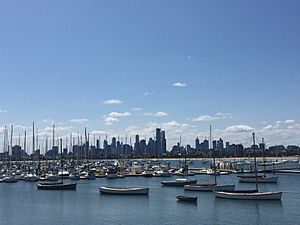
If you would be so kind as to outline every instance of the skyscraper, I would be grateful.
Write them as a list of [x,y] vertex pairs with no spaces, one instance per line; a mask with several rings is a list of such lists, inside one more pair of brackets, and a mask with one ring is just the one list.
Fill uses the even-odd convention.
[[200,142],[198,136],[195,141],[195,147],[196,151],[200,150]]
[[162,149],[162,153],[165,153],[167,151],[166,146],[166,142],[165,131],[161,131],[161,140],[162,144],[161,145]]
[[162,129],[158,128],[156,130],[156,156],[159,157],[161,155],[162,151],[162,147],[161,134],[161,130]]
[[136,135],[135,138],[134,150],[135,154],[139,154],[140,152],[139,144],[140,146],[139,139],[139,135]]

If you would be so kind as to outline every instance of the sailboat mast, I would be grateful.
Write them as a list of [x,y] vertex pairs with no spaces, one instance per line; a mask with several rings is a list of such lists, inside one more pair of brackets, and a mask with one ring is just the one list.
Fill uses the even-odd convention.
[[[4,157],[6,154],[6,141],[7,143],[6,136],[6,125],[4,128],[3,142],[3,149]],[[5,156],[4,158],[6,158]]]
[[52,146],[52,150],[55,145],[55,126],[53,123],[53,139],[52,139],[53,141]]
[[25,130],[24,137],[24,149],[23,160],[25,168],[26,169],[25,161],[26,151],[26,132]]
[[88,155],[87,150],[88,152],[87,141],[87,137],[86,126],[85,129],[85,156],[87,160],[87,164],[88,162]]
[[27,145],[26,140],[26,130],[24,133],[24,155],[26,155],[26,143]]
[[209,149],[211,149],[212,135],[212,128],[210,124],[210,128],[209,141]]
[[34,121],[33,123],[33,141],[32,152],[34,156],[35,152],[35,132],[34,129],[35,131],[34,125]]
[[9,165],[8,163],[9,167],[8,165],[9,176],[10,174],[10,153],[12,156],[12,149],[13,135],[13,123],[11,126],[11,133],[10,144],[9,147],[10,145],[8,152]]
[[254,162],[255,170],[256,184],[256,190],[258,190],[258,184],[257,173],[256,158],[256,153],[255,138],[255,133],[253,132],[252,134],[253,138],[253,142],[254,154]]
[[12,150],[13,136],[13,123],[11,126],[11,133],[10,146],[10,153],[12,156]]
[[48,136],[46,133],[45,146],[45,152],[46,164],[48,164],[48,160],[46,159],[48,159],[47,155],[49,155],[47,153],[49,149],[48,148]]
[[55,124],[53,124],[53,132],[52,136],[53,134],[52,139],[53,143],[52,144],[52,161],[54,164],[54,153],[55,139]]
[[265,157],[265,149],[264,138],[262,138],[262,146],[263,150],[262,148],[263,152],[263,161],[264,175],[266,178],[266,167],[265,162],[266,164]]
[[62,138],[60,138],[60,152],[61,158],[60,156],[61,161],[60,159],[61,165],[61,176],[62,174],[61,178],[62,182],[63,182],[63,160],[62,145]]

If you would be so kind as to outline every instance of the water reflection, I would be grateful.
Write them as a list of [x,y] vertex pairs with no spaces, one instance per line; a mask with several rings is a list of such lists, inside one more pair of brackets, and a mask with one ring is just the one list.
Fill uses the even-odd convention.
[[[282,211],[283,209],[281,201],[273,200],[232,200],[228,199],[216,198],[214,203],[215,211],[215,215],[214,222],[219,223],[222,221],[228,221],[228,223],[234,219],[234,222],[230,224],[255,224],[259,225],[264,224],[268,224],[268,220],[271,218],[270,215],[273,217],[282,215]],[[273,213],[276,212],[276,215]]]

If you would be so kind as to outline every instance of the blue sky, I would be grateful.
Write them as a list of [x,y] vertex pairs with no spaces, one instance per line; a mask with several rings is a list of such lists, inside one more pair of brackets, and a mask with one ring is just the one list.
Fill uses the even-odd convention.
[[[16,128],[14,134],[30,132],[33,120],[39,129],[41,141],[49,132],[49,128],[54,121],[61,137],[71,132],[83,132],[84,126],[88,127],[89,132],[104,136],[134,136],[137,132],[143,137],[151,137],[156,126],[166,129],[169,147],[176,143],[182,134],[183,144],[192,144],[197,135],[201,139],[208,136],[209,125],[213,125],[213,137],[250,145],[252,130],[257,133],[258,138],[265,137],[267,145],[278,144],[300,144],[300,108],[299,104],[300,68],[300,2],[295,0],[285,1],[268,0],[262,1],[123,1],[6,1],[0,3],[0,81],[1,87],[0,110],[0,124],[2,128],[13,123]],[[118,104],[104,104],[111,101]]]

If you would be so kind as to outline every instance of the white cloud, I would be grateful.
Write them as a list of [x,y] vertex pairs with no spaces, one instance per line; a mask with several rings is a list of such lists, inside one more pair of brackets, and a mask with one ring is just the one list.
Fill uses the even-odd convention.
[[88,119],[80,118],[76,119],[73,119],[69,121],[69,122],[82,124],[88,122]]
[[273,125],[270,124],[262,128],[262,130],[269,130],[273,129]]
[[104,99],[103,104],[122,104],[123,102],[121,100],[117,99],[111,99],[107,100],[105,100]]
[[[55,132],[60,131],[71,131],[75,128],[72,126],[56,126],[55,128]],[[53,131],[53,127],[51,126],[52,127],[47,127],[42,130],[42,131],[47,132]]]
[[203,116],[199,116],[197,117],[192,119],[192,121],[198,122],[203,121],[211,121],[216,120],[216,118],[212,116],[208,115],[201,115]]
[[166,129],[170,129],[176,127],[180,127],[184,129],[188,127],[189,127],[189,125],[185,123],[181,123],[174,121],[168,121],[170,122],[166,122],[162,124],[162,127]]
[[287,124],[295,123],[296,121],[292,119],[287,119],[287,121],[286,119],[284,123]]
[[223,119],[232,119],[232,114],[230,113],[218,113],[213,116],[209,115],[203,115],[193,118],[192,121],[196,122],[207,121],[211,121]]
[[104,118],[106,119],[104,120],[107,126],[108,125],[112,125],[114,123],[118,122],[118,119],[113,117],[106,117],[108,118]]
[[7,113],[7,110],[0,109],[0,113]]
[[145,93],[144,91],[144,96],[148,96],[150,93],[146,91]]
[[142,111],[144,109],[140,108],[136,107],[138,108],[133,108],[132,111]]
[[129,116],[132,114],[129,112],[112,112],[107,116],[112,117],[122,117]]
[[24,130],[33,128],[31,127],[27,127],[23,125],[14,125],[14,128],[19,129],[17,128]]
[[254,130],[255,129],[247,125],[233,125],[235,126],[230,126],[225,129],[226,131],[231,132],[249,132]]
[[92,135],[103,135],[109,133],[107,131],[99,130],[94,130],[89,133]]
[[131,135],[141,134],[141,128],[135,125],[131,125],[125,129],[125,133],[127,133]]
[[46,118],[48,119],[44,119],[43,122],[43,123],[47,123],[54,124],[56,122],[52,119]]
[[149,113],[144,113],[145,116],[150,116],[161,117],[169,115],[165,112],[160,111],[155,113],[151,113],[147,112]]
[[185,87],[188,85],[186,83],[178,82],[174,83],[173,82],[173,86],[178,87]]
[[168,114],[164,112],[158,111],[160,112],[155,113],[154,116],[159,117],[167,116]]

